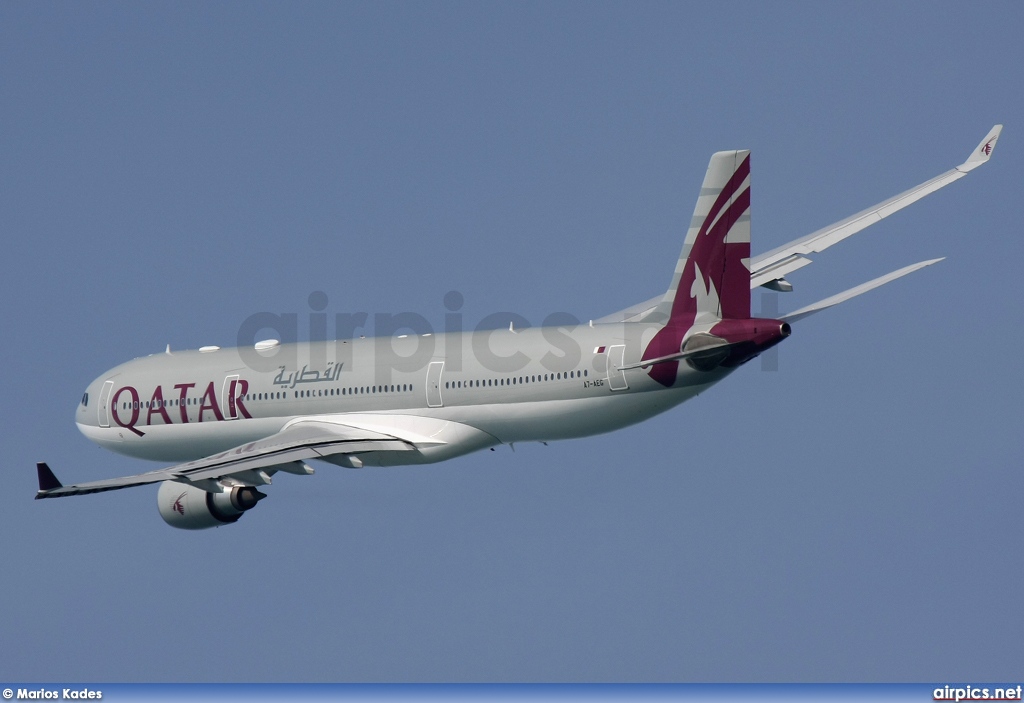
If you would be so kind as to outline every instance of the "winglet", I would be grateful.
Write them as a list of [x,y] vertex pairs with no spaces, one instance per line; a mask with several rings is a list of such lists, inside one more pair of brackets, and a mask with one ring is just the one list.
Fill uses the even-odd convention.
[[45,462],[37,462],[37,469],[39,488],[39,493],[36,497],[42,497],[41,494],[64,487]]
[[994,149],[1001,132],[1003,125],[997,123],[990,131],[971,154],[966,162],[957,167],[957,171],[966,172],[974,169],[988,161]]

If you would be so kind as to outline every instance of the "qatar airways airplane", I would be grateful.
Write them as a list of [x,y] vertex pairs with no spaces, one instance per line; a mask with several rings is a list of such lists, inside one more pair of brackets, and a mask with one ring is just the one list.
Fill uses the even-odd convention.
[[664,295],[585,325],[437,334],[423,334],[291,344],[268,340],[250,346],[161,353],[129,361],[102,374],[88,386],[77,409],[76,424],[84,435],[104,448],[135,457],[179,464],[137,475],[64,486],[45,463],[38,463],[39,498],[69,496],[160,483],[157,508],[165,521],[176,528],[199,529],[233,523],[267,496],[257,488],[270,484],[274,473],[313,474],[310,459],[348,468],[432,463],[502,444],[575,438],[611,431],[650,418],[697,395],[791,334],[790,324],[938,261],[924,260],[772,320],[751,317],[750,290],[759,286],[779,291],[793,290],[785,276],[811,262],[810,257],[958,179],[988,161],[1003,126],[996,125],[961,165],[864,211],[754,258],[750,253],[750,154],[745,150],[716,152],[711,158],[672,280]]

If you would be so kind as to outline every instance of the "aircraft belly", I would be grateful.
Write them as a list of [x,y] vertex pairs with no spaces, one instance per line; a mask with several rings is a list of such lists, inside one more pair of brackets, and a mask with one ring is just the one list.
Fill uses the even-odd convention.
[[637,393],[585,398],[504,403],[445,408],[444,416],[456,421],[472,425],[497,438],[503,443],[534,441],[549,441],[582,437],[604,433],[643,421],[689,399],[707,387],[703,385],[669,389],[653,393]]

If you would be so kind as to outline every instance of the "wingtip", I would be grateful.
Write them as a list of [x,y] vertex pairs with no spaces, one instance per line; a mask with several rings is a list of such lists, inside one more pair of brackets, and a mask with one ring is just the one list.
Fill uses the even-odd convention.
[[45,462],[37,462],[37,470],[39,489],[36,498],[44,497],[47,492],[64,487]]
[[966,172],[987,162],[994,151],[997,142],[1003,128],[1003,124],[996,124],[982,140],[971,154],[965,163],[958,167],[958,170]]

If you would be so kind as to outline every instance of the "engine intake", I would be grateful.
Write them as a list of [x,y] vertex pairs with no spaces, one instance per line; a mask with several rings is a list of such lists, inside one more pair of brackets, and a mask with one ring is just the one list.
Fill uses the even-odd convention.
[[246,486],[226,488],[222,493],[210,493],[196,487],[172,481],[166,481],[161,484],[157,498],[160,515],[167,524],[180,529],[198,530],[236,522],[244,512],[251,509],[261,500],[267,496],[255,488]]

